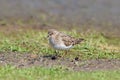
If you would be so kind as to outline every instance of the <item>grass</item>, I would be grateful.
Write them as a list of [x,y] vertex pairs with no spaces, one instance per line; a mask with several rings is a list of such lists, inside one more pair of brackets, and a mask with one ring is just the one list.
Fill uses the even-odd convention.
[[[5,67],[0,66],[0,80],[118,80],[120,79],[119,74],[120,74],[120,70],[102,71],[83,72],[82,71],[80,72],[68,71],[65,69],[61,69],[56,67],[50,68],[49,69],[41,67],[23,68],[15,68],[17,67],[6,65],[8,66],[3,66]],[[47,32],[43,30],[27,29],[22,28],[18,29],[9,29],[6,27],[0,29],[0,52],[13,52],[28,53],[45,55],[54,54],[54,50],[48,45],[48,42],[46,36],[47,36]],[[75,46],[74,48],[69,51],[69,55],[64,56],[66,57],[73,58],[76,56],[77,56],[81,59],[120,59],[120,46],[119,37],[118,39],[110,38],[105,37],[103,34],[96,32],[92,32],[80,33],[75,30],[71,31],[72,32],[64,31],[64,32],[78,38],[79,37],[81,37],[85,39],[87,41],[85,41],[79,45]],[[64,51],[60,51],[60,54],[58,55],[63,55],[64,53]]]
[[120,70],[112,71],[101,71],[85,72],[75,72],[64,70],[62,70],[58,68],[52,68],[48,69],[39,67],[26,68],[18,69],[12,66],[6,66],[4,67],[0,67],[0,80],[120,80],[120,75],[119,77],[120,71]]
[[[46,36],[47,36],[47,32],[42,30],[28,29],[21,29],[23,28],[12,30],[7,30],[7,28],[2,28],[0,32],[0,51],[3,52],[10,52],[10,51],[14,52],[27,53],[31,53],[44,55],[49,54],[54,54],[54,50],[48,45],[48,42]],[[73,36],[77,38],[80,37],[84,38],[87,41],[85,41],[79,45],[75,46],[74,48],[69,51],[70,55],[66,55],[66,57],[73,57],[77,56],[81,58],[82,59],[96,59],[106,58],[113,59],[120,58],[120,50],[119,39],[109,39],[102,34],[94,31],[95,32],[92,32],[80,33],[75,30],[74,30],[70,32],[66,31],[64,31],[64,32]],[[60,55],[64,54],[64,51],[60,51],[61,54]],[[118,44],[115,44],[115,42],[116,40]]]

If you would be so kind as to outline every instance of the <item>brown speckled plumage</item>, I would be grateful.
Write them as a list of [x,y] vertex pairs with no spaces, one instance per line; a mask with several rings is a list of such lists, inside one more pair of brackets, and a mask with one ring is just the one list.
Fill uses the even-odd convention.
[[53,39],[55,41],[53,42],[57,44],[58,42],[58,44],[63,43],[64,43],[65,46],[70,46],[70,45],[74,46],[74,45],[78,44],[84,40],[85,39],[79,38],[77,39],[68,35],[58,31],[54,29],[50,29],[48,32],[48,37]]

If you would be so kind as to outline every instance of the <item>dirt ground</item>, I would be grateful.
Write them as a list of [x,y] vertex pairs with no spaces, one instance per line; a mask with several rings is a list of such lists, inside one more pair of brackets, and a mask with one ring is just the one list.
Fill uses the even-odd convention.
[[36,66],[40,67],[44,67],[48,68],[55,67],[63,68],[64,69],[74,71],[72,70],[77,71],[88,71],[103,70],[119,70],[120,68],[120,60],[116,59],[102,59],[86,60],[80,60],[77,58],[73,59],[73,60],[66,58],[59,57],[53,56],[41,56],[40,54],[36,54],[24,53],[10,52],[6,53],[0,52],[0,66],[10,65],[14,66],[18,68],[26,68]]

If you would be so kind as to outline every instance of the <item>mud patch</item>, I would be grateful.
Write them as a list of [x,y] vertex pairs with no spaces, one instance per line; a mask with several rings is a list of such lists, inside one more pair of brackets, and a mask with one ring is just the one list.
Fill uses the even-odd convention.
[[85,60],[80,60],[76,57],[75,59],[64,58],[59,56],[60,57],[52,56],[53,55],[47,56],[43,56],[39,54],[37,54],[23,53],[25,54],[21,53],[14,52],[2,53],[1,51],[0,56],[0,66],[10,65],[15,66],[19,68],[26,68],[34,66],[50,68],[53,67],[58,67],[63,68],[68,70],[81,71],[88,71],[103,70],[119,70],[120,68],[120,59],[101,59]]

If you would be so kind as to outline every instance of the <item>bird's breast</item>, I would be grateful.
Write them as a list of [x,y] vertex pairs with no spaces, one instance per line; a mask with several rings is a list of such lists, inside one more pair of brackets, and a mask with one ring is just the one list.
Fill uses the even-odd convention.
[[56,42],[53,38],[49,38],[49,42],[52,47],[56,49],[65,50],[72,48],[72,45],[66,46],[62,41]]

